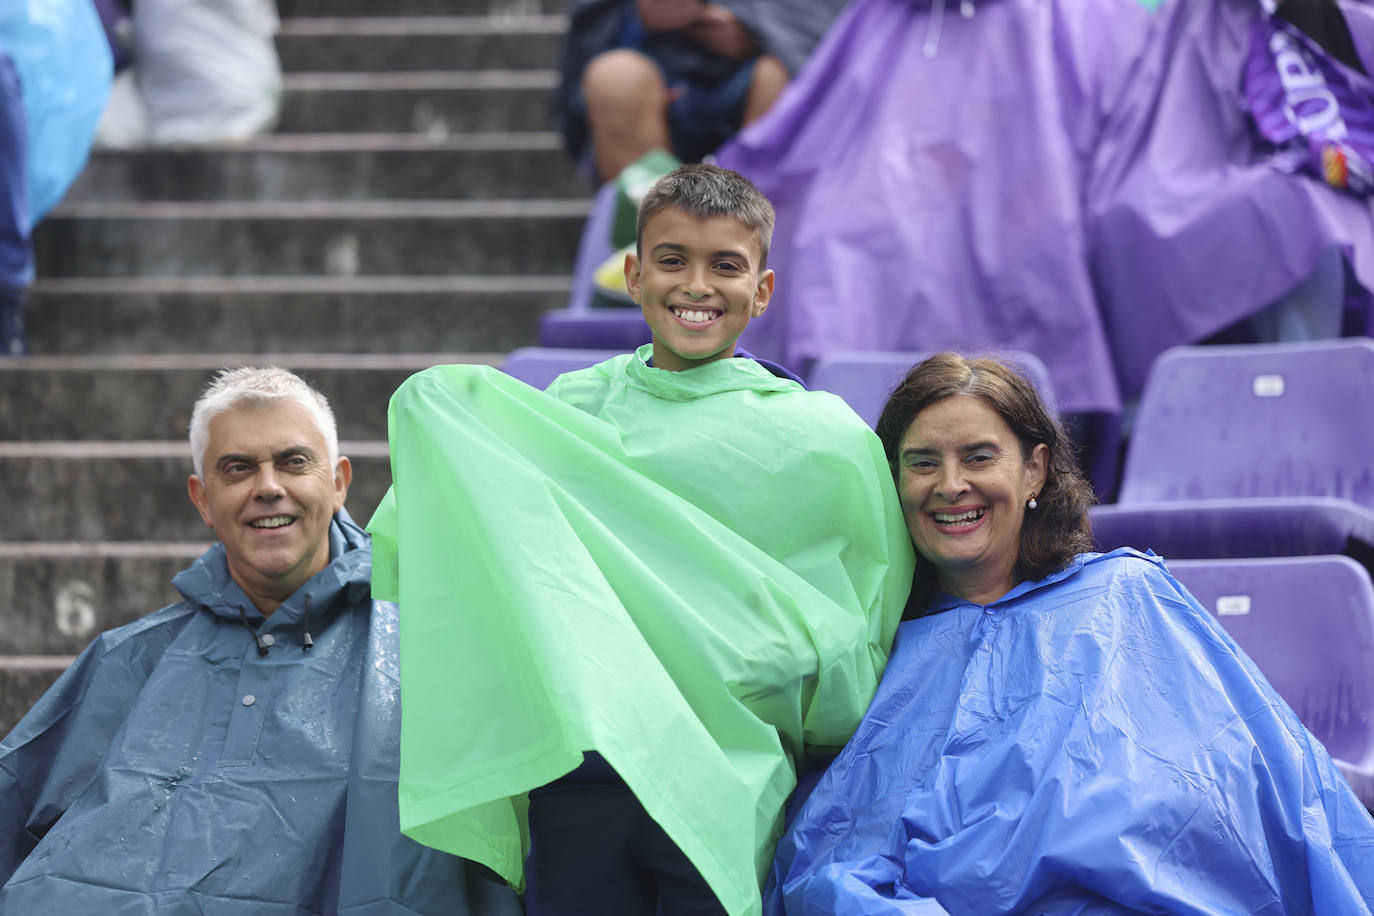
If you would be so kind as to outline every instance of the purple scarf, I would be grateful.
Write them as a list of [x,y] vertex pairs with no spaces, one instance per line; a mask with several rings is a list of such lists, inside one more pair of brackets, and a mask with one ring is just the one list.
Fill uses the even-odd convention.
[[1264,14],[1255,21],[1251,33],[1251,45],[1244,73],[1244,91],[1251,113],[1261,135],[1278,148],[1273,165],[1287,172],[1305,170],[1333,186],[1359,196],[1369,196],[1374,186],[1374,86],[1368,78],[1340,64],[1298,29],[1278,18]]

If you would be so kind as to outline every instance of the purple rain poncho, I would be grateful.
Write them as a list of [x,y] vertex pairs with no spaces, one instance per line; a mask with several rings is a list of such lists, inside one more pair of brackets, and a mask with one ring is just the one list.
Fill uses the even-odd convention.
[[[1374,287],[1374,226],[1368,201],[1301,171],[1259,135],[1245,104],[1243,77],[1259,7],[1255,0],[1186,0],[1149,13],[1133,0],[981,0],[966,19],[955,5],[903,0],[855,0],[770,113],[721,150],[718,161],[749,176],[778,208],[778,226],[770,261],[779,274],[776,304],[741,339],[755,353],[795,365],[834,349],[1004,348],[1029,350],[1046,362],[1064,411],[1113,413],[1140,391],[1149,362],[1167,346],[1197,341],[1263,309],[1306,277],[1328,245],[1344,251],[1359,285],[1352,299],[1366,321],[1368,288]],[[1345,8],[1358,49],[1369,60],[1371,26],[1364,6]],[[1357,88],[1368,94],[1370,79],[1345,69]]]
[[939,595],[929,615],[903,623],[877,695],[851,741],[823,775],[779,845],[764,903],[769,916],[909,916],[933,914],[1101,916],[1149,913],[1179,916],[1312,916],[1369,914],[1374,903],[1374,823],[1321,746],[1220,626],[1171,575],[1158,557],[1124,550],[1081,555],[1066,569],[1037,582],[1024,582],[987,607]]

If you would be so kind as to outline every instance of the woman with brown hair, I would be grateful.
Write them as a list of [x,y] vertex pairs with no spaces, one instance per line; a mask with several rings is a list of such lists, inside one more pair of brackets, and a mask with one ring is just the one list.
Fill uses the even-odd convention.
[[1127,913],[1228,914],[1369,913],[1374,901],[1374,824],[1321,746],[1214,620],[1168,572],[1160,558],[1130,550],[1089,554],[1091,491],[1075,467],[1064,433],[1031,386],[1001,362],[944,353],[916,365],[893,393],[878,424],[919,561],[911,601],[877,695],[857,732],[800,809],[777,851],[764,911],[776,914],[1111,914]]

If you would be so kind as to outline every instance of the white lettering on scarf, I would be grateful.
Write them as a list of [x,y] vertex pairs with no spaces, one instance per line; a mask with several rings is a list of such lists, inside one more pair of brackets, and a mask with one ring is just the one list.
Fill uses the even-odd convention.
[[1347,128],[1343,120],[1335,97],[1328,88],[1321,73],[1311,67],[1305,53],[1290,36],[1277,30],[1270,41],[1270,50],[1274,57],[1280,81],[1285,91],[1284,115],[1304,135],[1319,135],[1331,140],[1343,140],[1347,135]]

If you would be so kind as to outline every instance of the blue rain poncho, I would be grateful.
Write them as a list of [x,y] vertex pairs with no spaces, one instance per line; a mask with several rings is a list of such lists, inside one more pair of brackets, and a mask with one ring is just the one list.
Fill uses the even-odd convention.
[[1367,914],[1374,899],[1374,824],[1324,750],[1220,627],[1153,556],[1122,550],[1106,555],[1087,554],[1043,581],[1023,583],[987,608],[941,596],[926,617],[903,623],[878,695],[850,743],[825,773],[778,848],[767,896],[767,912],[795,916],[876,916],[880,914],[1188,914],[1192,916]]
[[[680,373],[649,367],[650,346],[555,380],[548,395],[484,366],[437,366],[408,379],[392,397],[389,415],[394,488],[369,524],[376,553],[375,595],[400,598],[403,690],[401,824],[410,837],[486,864],[519,886],[527,847],[526,793],[568,774],[593,749],[601,754],[701,873],[731,914],[759,913],[761,889],[804,747],[838,749],[849,738],[873,695],[911,582],[913,555],[881,444],[859,418],[837,398],[777,377],[751,359],[724,359]],[[453,701],[481,695],[481,705]]]
[[[417,844],[398,833],[396,798],[399,709],[395,607],[370,601],[370,553],[366,536],[341,510],[329,527],[331,562],[264,620],[228,573],[223,545],[216,544],[172,581],[186,599],[98,637],[3,741],[0,753],[0,912],[21,916],[85,914],[267,916],[420,914],[518,916],[520,906],[508,888],[476,877],[474,866]],[[253,636],[240,620],[240,608],[271,648],[260,658]],[[308,654],[301,647],[307,626],[315,644]]]

